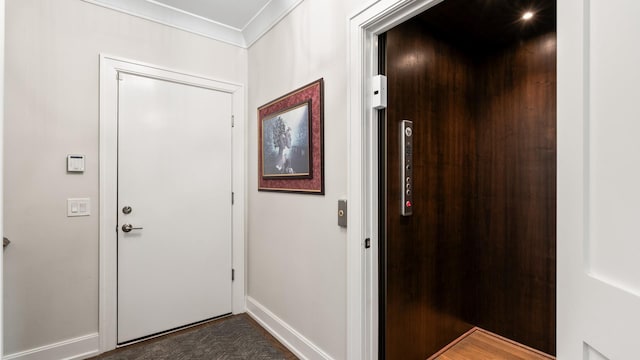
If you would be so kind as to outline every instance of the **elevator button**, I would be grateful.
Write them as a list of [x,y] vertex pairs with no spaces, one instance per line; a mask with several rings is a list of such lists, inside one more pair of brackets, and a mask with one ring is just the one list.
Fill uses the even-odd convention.
[[413,123],[409,120],[402,120],[399,134],[401,138],[400,141],[400,154],[401,158],[400,163],[403,167],[400,167],[401,174],[400,179],[404,179],[404,189],[400,190],[401,200],[401,216],[412,216],[413,168],[413,143],[412,139],[413,131]]

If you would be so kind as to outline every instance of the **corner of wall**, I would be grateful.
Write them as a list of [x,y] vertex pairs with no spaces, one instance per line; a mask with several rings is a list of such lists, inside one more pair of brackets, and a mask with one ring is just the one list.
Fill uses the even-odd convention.
[[327,354],[315,344],[297,331],[284,321],[274,314],[253,298],[247,296],[247,313],[263,327],[287,347],[292,352],[301,359],[309,359],[334,360],[331,356]]

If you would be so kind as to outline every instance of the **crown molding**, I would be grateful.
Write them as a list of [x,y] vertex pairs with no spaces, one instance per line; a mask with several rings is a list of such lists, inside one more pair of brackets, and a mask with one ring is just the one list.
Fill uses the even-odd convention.
[[247,48],[252,45],[282,20],[286,16],[298,6],[304,0],[270,0],[247,24],[242,31]]
[[193,33],[243,48],[248,48],[272,28],[299,4],[304,0],[270,0],[241,30],[225,24],[210,20],[200,16],[153,1],[141,0],[82,0],[85,2],[107,8],[168,26]]

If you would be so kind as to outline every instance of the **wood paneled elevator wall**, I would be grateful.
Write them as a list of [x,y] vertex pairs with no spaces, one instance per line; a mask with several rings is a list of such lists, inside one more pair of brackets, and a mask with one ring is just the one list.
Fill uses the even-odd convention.
[[[418,16],[386,33],[386,72],[388,79],[386,209],[384,342],[386,359],[425,359],[475,325],[550,354],[555,354],[556,134],[556,46],[554,29],[498,47],[461,44],[433,33]],[[404,183],[399,176],[399,124],[404,119],[414,120],[414,214],[410,217],[400,217],[400,196]]]

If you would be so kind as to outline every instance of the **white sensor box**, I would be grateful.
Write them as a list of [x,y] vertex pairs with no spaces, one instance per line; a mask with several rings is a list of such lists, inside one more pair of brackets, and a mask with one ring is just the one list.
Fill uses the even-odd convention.
[[85,170],[85,156],[83,155],[67,155],[67,171],[70,172],[84,172]]
[[381,109],[385,109],[387,106],[387,80],[386,76],[382,75],[377,75],[373,77],[372,86],[372,107],[377,110]]

